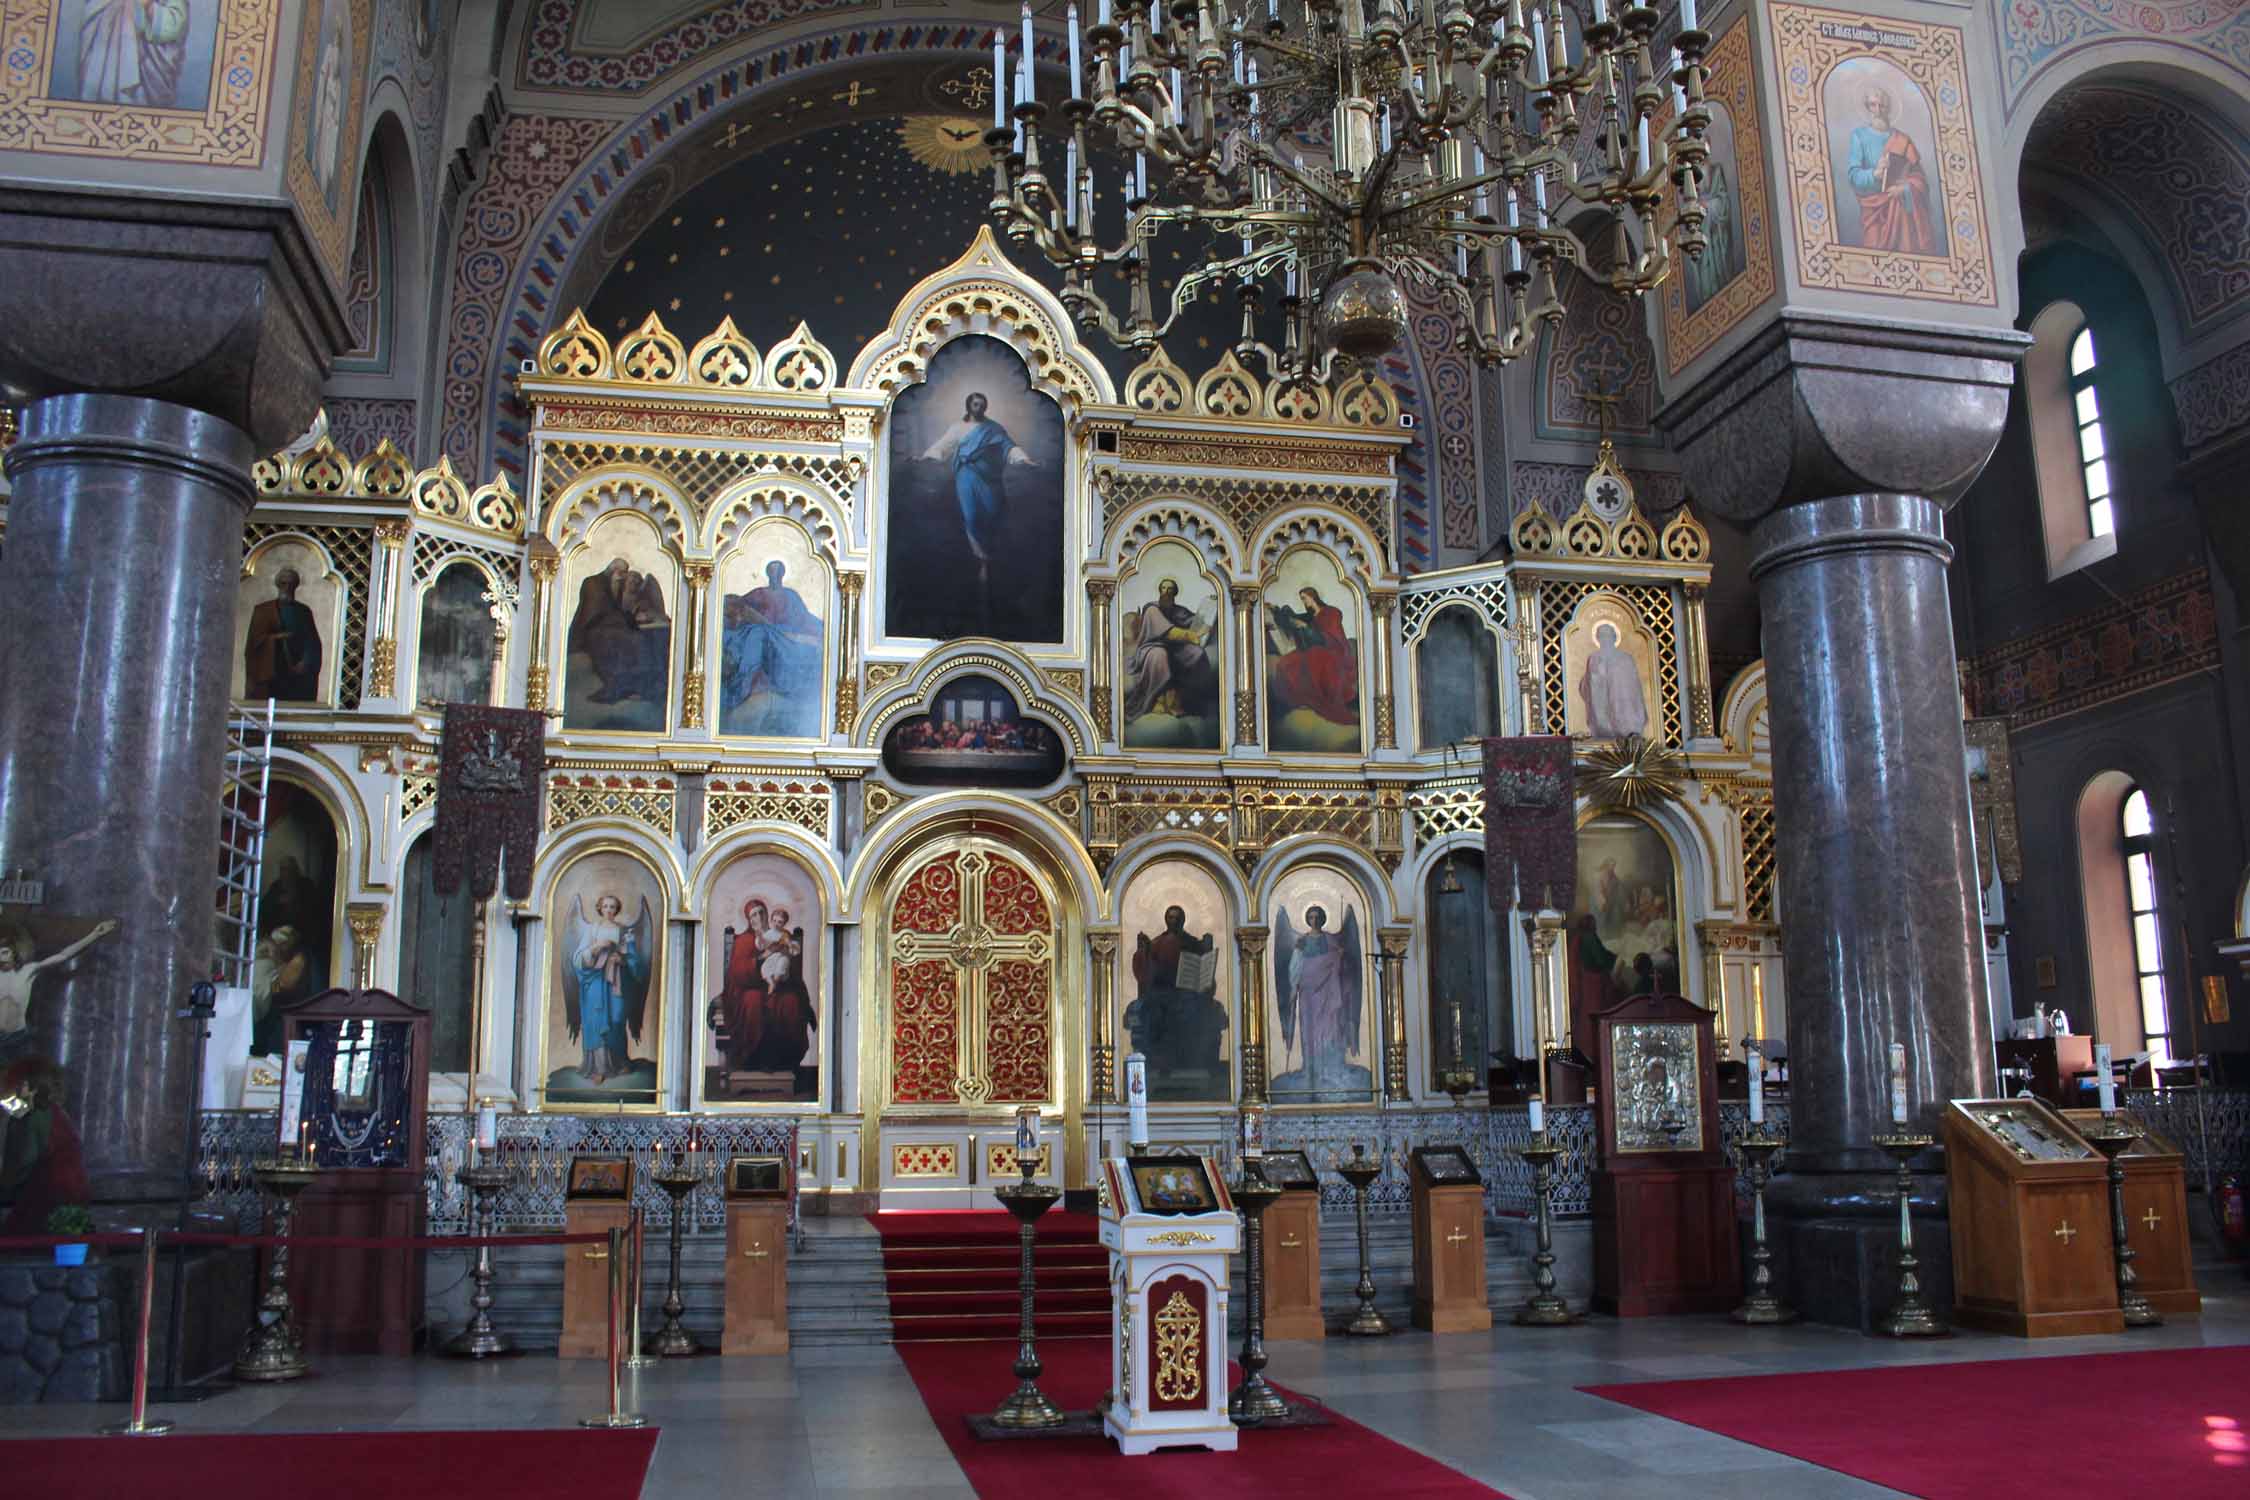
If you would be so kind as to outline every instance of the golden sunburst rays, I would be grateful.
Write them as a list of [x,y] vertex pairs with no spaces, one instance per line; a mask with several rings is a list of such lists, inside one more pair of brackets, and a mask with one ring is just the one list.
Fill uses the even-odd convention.
[[899,127],[900,141],[910,156],[919,164],[949,175],[967,175],[988,170],[992,157],[984,142],[985,123],[977,119],[960,116],[919,116],[906,118]]
[[1578,791],[1597,807],[1630,809],[1665,799],[1676,799],[1684,764],[1678,753],[1650,742],[1635,734],[1589,748],[1582,757],[1576,776]]

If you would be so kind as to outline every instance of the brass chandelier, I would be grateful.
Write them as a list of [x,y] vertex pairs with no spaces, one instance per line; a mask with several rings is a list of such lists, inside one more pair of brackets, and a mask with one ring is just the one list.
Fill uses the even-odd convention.
[[[1661,285],[1678,253],[1703,251],[1707,34],[1697,29],[1694,0],[1680,0],[1681,28],[1660,65],[1657,8],[1593,0],[1574,56],[1559,0],[1420,0],[1410,17],[1395,0],[1101,0],[1094,25],[1082,29],[1076,4],[1068,12],[1070,95],[1057,106],[1069,140],[1060,170],[1040,152],[1049,105],[1035,94],[1029,0],[1012,77],[1004,34],[994,33],[993,212],[1006,234],[1064,270],[1062,299],[1080,325],[1128,348],[1152,349],[1205,290],[1232,285],[1242,306],[1238,358],[1260,355],[1277,378],[1325,380],[1335,359],[1374,360],[1405,338],[1409,283],[1456,312],[1462,347],[1489,367],[1527,352],[1541,322],[1561,319],[1558,261],[1633,296]],[[1131,154],[1121,237],[1105,245],[1095,229],[1094,139]],[[1206,230],[1210,241],[1170,286],[1165,317],[1158,319],[1154,239],[1170,225]],[[1612,242],[1607,270],[1594,271],[1583,241],[1564,220],[1606,211]],[[1283,348],[1261,342],[1255,325],[1267,282],[1280,280]],[[1100,286],[1114,277],[1125,284],[1120,308]]]

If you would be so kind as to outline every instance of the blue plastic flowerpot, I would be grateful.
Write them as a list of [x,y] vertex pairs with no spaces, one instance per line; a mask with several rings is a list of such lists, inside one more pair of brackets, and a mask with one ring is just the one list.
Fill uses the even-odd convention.
[[66,1243],[54,1245],[53,1250],[55,1264],[62,1266],[76,1266],[83,1265],[87,1258],[89,1247],[86,1243]]

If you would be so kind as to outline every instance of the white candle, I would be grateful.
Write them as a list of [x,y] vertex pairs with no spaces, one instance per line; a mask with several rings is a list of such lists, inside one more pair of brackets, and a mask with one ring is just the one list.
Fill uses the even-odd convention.
[[1169,70],[1169,87],[1175,111],[1180,110],[1183,93],[1183,86],[1181,70],[1175,66]]
[[1129,1146],[1135,1149],[1145,1148],[1149,1141],[1146,1076],[1146,1057],[1137,1051],[1125,1058],[1125,1070],[1129,1123]]
[[1907,1086],[1906,1079],[1906,1049],[1902,1043],[1894,1042],[1889,1047],[1892,1118],[1894,1123],[1904,1125],[1908,1120]]
[[479,1107],[476,1133],[478,1144],[488,1150],[497,1148],[497,1112],[495,1107],[489,1103],[484,1103]]
[[1593,10],[1593,21],[1597,24],[1607,22],[1607,11],[1606,0],[1592,0]]
[[1392,142],[1392,125],[1389,113],[1386,108],[1380,116],[1380,148],[1386,154],[1391,150]]
[[1520,241],[1512,238],[1508,241],[1509,257],[1509,268],[1511,272],[1520,272],[1522,268],[1522,246]]
[[1764,1120],[1763,1056],[1755,1047],[1746,1049],[1746,1056],[1749,1066],[1749,1118],[1752,1124],[1762,1124]]
[[1006,50],[1004,35],[996,28],[993,33],[993,78],[994,128],[1005,128],[1008,87],[1005,62]]
[[1533,196],[1538,220],[1544,222],[1547,211],[1547,201],[1543,175],[1534,174],[1532,178]]
[[1637,123],[1637,136],[1638,158],[1641,169],[1645,170],[1651,161],[1650,124],[1647,116],[1641,116]]
[[1021,9],[1021,41],[1022,65],[1025,78],[1025,86],[1022,91],[1023,98],[1028,102],[1033,96],[1030,78],[1033,54],[1033,15],[1030,0],[1024,0]]
[[1146,164],[1145,153],[1136,152],[1135,156],[1133,197],[1144,202],[1148,196],[1146,174]]
[[1672,79],[1672,95],[1675,112],[1684,112],[1687,102],[1684,86],[1680,79],[1682,61],[1679,49],[1675,46],[1671,51],[1670,68]]
[[1097,15],[1098,24],[1105,27],[1110,25],[1112,20],[1112,9],[1111,0],[1099,0]]
[[1081,41],[1078,8],[1074,1],[1066,8],[1066,25],[1068,36],[1071,88],[1071,98],[1084,97]]
[[1695,0],[1681,0],[1681,29],[1686,30],[1693,30],[1698,28]]
[[1531,41],[1532,79],[1535,85],[1544,86],[1548,83],[1547,37],[1541,10],[1534,8],[1531,27]]
[[2100,1109],[2105,1115],[2114,1113],[2116,1109],[2115,1084],[2112,1069],[2112,1047],[2108,1044],[2098,1044],[2093,1048]]
[[1544,1105],[1541,1099],[1534,1097],[1528,1102],[1528,1115],[1530,1130],[1535,1135],[1543,1133],[1545,1129]]
[[1063,186],[1065,203],[1066,227],[1075,229],[1078,221],[1078,153],[1076,141],[1074,137],[1066,146],[1066,173]]
[[1292,297],[1297,296],[1297,267],[1293,258],[1285,267],[1285,295]]

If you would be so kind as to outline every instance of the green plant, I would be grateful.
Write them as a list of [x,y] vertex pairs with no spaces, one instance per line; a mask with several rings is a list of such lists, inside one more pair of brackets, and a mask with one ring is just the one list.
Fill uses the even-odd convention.
[[58,1235],[91,1234],[95,1226],[89,1209],[82,1205],[61,1205],[52,1210],[46,1221],[46,1228],[49,1233]]

